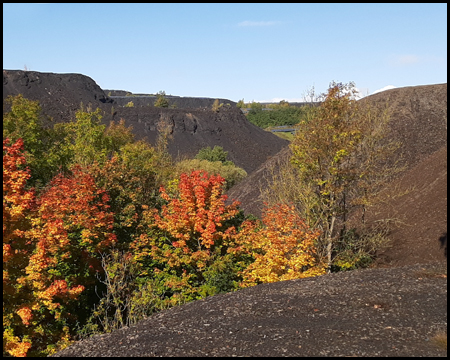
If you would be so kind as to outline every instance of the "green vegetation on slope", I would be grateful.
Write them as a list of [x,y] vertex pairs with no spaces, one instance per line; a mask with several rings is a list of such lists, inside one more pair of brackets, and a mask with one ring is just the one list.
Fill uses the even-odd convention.
[[250,106],[251,109],[246,116],[249,121],[259,127],[265,129],[269,127],[280,126],[292,126],[297,124],[306,117],[309,110],[308,106],[299,107],[289,106],[288,103],[282,104],[276,104],[272,105],[268,108],[263,108],[261,104],[257,103],[251,103]]

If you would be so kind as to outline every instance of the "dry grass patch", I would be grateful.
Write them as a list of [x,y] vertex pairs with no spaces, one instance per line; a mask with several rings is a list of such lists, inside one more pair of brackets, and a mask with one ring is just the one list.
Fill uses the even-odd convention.
[[414,272],[414,276],[418,277],[419,279],[426,278],[447,278],[447,271],[445,268],[444,270],[440,269],[441,270],[433,269],[422,269]]
[[448,332],[441,330],[437,332],[436,333],[430,340],[431,342],[437,346],[442,349],[447,350],[447,333]]

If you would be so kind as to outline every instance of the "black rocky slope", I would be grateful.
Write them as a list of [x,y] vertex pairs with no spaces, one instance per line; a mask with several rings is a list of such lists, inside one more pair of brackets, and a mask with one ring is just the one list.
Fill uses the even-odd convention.
[[3,100],[9,95],[16,95],[21,94],[26,98],[39,101],[44,113],[52,117],[58,122],[64,122],[71,118],[82,103],[86,106],[90,104],[95,108],[104,104],[112,104],[112,100],[108,98],[94,80],[82,74],[65,74],[45,73],[33,71],[9,70],[3,69]]
[[202,148],[207,146],[212,147],[216,145],[223,147],[228,153],[228,158],[237,165],[243,168],[249,173],[255,170],[260,165],[287,145],[288,141],[284,140],[269,132],[263,130],[249,122],[239,109],[235,107],[221,107],[217,113],[207,109],[173,109],[149,107],[136,107],[128,108],[117,108],[113,115],[105,114],[105,121],[125,119],[127,124],[132,126],[137,138],[147,138],[150,143],[154,144],[158,133],[158,124],[163,123],[168,126],[170,137],[168,148],[170,153],[176,157],[192,157]]
[[229,159],[250,173],[285,146],[288,142],[251,124],[236,106],[222,106],[217,112],[204,108],[179,108],[173,109],[148,106],[122,107],[105,93],[90,77],[79,74],[64,74],[44,73],[15,70],[3,70],[3,98],[21,93],[27,98],[39,101],[45,115],[52,117],[55,122],[64,122],[73,120],[76,112],[82,103],[86,106],[90,104],[92,109],[101,108],[103,112],[103,122],[108,125],[111,120],[117,121],[124,118],[126,125],[133,125],[133,131],[137,139],[145,138],[154,145],[158,134],[158,124],[163,121],[169,126],[170,134],[169,151],[173,157],[192,157],[202,148],[208,146],[212,147],[216,145],[221,146],[229,153]]

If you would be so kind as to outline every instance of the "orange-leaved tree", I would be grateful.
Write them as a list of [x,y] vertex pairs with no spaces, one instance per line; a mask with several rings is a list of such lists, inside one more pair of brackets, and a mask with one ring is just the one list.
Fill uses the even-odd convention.
[[251,286],[262,283],[267,283],[314,276],[324,274],[326,267],[317,256],[315,244],[321,232],[311,229],[298,215],[293,206],[282,204],[277,204],[272,207],[264,209],[263,223],[246,221],[238,235],[239,243],[246,251],[254,257],[254,261],[242,271],[244,280],[240,286]]
[[[97,187],[93,177],[85,172],[81,167],[75,165],[70,176],[58,175],[54,178],[38,200],[38,212],[29,233],[31,238],[36,242],[36,249],[30,259],[26,270],[27,274],[26,283],[34,292],[40,304],[40,309],[36,314],[35,326],[46,328],[46,333],[63,331],[65,337],[61,340],[49,339],[46,353],[51,353],[66,345],[74,332],[74,326],[77,321],[84,322],[97,298],[94,288],[100,284],[95,275],[103,271],[101,264],[101,253],[108,253],[117,240],[113,230],[114,217],[108,206],[109,197],[104,189]],[[64,302],[57,300],[62,296],[69,298]],[[53,324],[48,318],[54,317]],[[56,285],[59,291],[54,293]],[[55,329],[51,328],[50,324],[54,325]]]
[[224,291],[229,291],[236,286],[237,272],[235,259],[236,255],[228,252],[229,248],[235,247],[234,237],[236,233],[236,225],[240,225],[238,203],[234,202],[230,205],[224,205],[227,198],[223,193],[225,180],[219,175],[209,175],[205,172],[198,170],[187,174],[183,173],[178,181],[168,190],[161,188],[161,196],[166,202],[158,212],[155,208],[144,213],[149,225],[149,231],[136,240],[132,247],[136,249],[136,259],[145,265],[150,273],[161,278],[162,290],[171,304],[192,300]]
[[14,144],[10,145],[10,139],[3,140],[3,355],[24,356],[31,346],[30,335],[18,336],[14,328],[21,322],[23,328],[28,320],[28,310],[23,307],[23,302],[31,301],[31,294],[24,294],[16,280],[25,276],[25,267],[32,250],[32,245],[26,235],[26,231],[32,226],[28,216],[35,206],[35,195],[33,190],[25,190],[26,181],[31,177],[29,168],[24,168],[26,161],[23,152],[23,141],[20,137]]
[[152,208],[160,201],[159,189],[171,175],[171,165],[160,152],[143,140],[122,145],[112,158],[101,163],[95,162],[88,167],[87,171],[95,180],[96,184],[108,190],[110,210],[114,213],[114,231],[120,242],[121,250],[125,249],[136,235],[140,234],[143,205]]
[[16,356],[51,354],[69,343],[77,320],[90,305],[89,293],[82,298],[87,286],[93,293],[95,282],[95,272],[100,270],[99,251],[106,251],[115,241],[115,235],[111,233],[113,217],[108,211],[107,203],[109,199],[104,190],[97,188],[91,176],[82,172],[80,168],[75,168],[71,177],[59,175],[54,178],[48,188],[44,190],[34,206],[34,197],[31,191],[24,191],[25,182],[29,175],[27,171],[19,169],[19,165],[24,164],[22,143],[20,141],[8,148],[4,141],[4,175],[3,179],[4,197],[3,218],[4,222],[3,271],[4,330],[3,353]]

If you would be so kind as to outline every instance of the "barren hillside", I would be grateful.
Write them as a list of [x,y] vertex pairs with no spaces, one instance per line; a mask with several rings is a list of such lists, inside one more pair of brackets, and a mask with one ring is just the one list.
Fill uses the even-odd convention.
[[[107,126],[111,120],[117,121],[123,118],[127,126],[133,126],[133,131],[137,139],[145,138],[153,145],[158,134],[158,123],[166,122],[170,129],[169,153],[174,157],[192,157],[202,148],[208,146],[212,147],[216,145],[221,146],[229,153],[229,159],[250,173],[285,146],[288,142],[251,124],[237,107],[229,105],[221,107],[218,112],[203,108],[157,108],[148,106],[123,107],[107,97],[102,89],[89,77],[79,74],[64,74],[44,73],[15,70],[3,70],[3,98],[21,93],[25,97],[40,102],[44,114],[50,116],[57,122],[64,122],[72,120],[81,103],[85,106],[91,104],[92,109],[101,108],[103,112],[103,121]],[[189,104],[198,105],[191,97]]]

